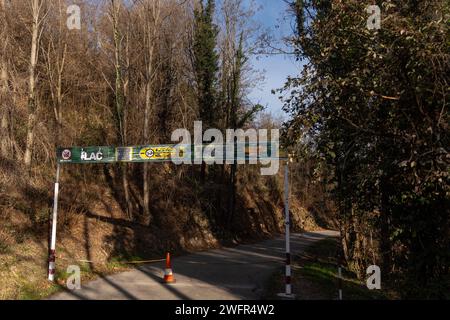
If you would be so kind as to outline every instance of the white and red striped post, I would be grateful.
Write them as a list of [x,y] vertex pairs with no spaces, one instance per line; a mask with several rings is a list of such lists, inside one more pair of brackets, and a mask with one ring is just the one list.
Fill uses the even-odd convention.
[[288,176],[289,172],[289,163],[290,159],[286,161],[285,168],[284,181],[285,203],[284,209],[285,213],[285,236],[286,254],[285,277],[285,292],[277,295],[284,298],[288,298],[292,299],[296,296],[292,294],[291,273],[291,263],[290,240],[290,227],[289,204],[289,180]]
[[55,250],[56,248],[56,239],[57,219],[58,201],[59,189],[59,185],[60,165],[58,161],[57,167],[55,184],[54,189],[54,202],[53,206],[52,225],[51,240],[50,244],[49,257],[48,280],[53,282],[56,269],[55,270],[56,264],[55,266],[56,254]]

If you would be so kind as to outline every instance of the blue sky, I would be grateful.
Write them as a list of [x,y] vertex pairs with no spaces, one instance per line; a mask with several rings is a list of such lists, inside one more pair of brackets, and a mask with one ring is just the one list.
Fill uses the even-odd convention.
[[[283,103],[278,99],[278,95],[271,94],[272,89],[281,88],[289,75],[298,75],[300,72],[301,65],[295,61],[294,57],[285,55],[278,54],[267,56],[252,57],[252,62],[255,69],[264,71],[265,81],[251,91],[249,98],[254,103],[259,103],[267,107],[267,111],[276,117],[288,118],[282,110]],[[255,0],[262,8],[255,14],[255,20],[261,24],[264,28],[268,28],[279,41],[284,37],[292,34],[292,29],[293,17],[286,14],[287,4],[282,0]]]

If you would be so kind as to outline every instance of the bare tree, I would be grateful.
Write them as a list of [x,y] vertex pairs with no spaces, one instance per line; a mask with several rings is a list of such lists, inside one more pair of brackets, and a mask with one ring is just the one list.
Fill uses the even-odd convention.
[[[143,5],[143,11],[142,18],[144,22],[145,52],[145,59],[146,63],[145,72],[145,102],[144,115],[143,138],[145,144],[148,144],[149,140],[149,120],[152,106],[153,86],[155,76],[154,59],[158,33],[159,32],[161,11],[161,5],[160,0],[144,0]],[[143,180],[143,199],[144,213],[148,218],[150,215],[150,201],[149,178],[149,167],[148,163],[144,163]]]
[[[115,85],[114,88],[115,101],[116,129],[118,139],[122,145],[126,145],[127,142],[126,137],[126,115],[125,90],[123,76],[123,71],[124,67],[123,62],[122,47],[124,38],[121,32],[120,23],[121,12],[123,5],[121,0],[111,0],[110,5],[109,15],[112,25],[113,36],[114,54]],[[126,163],[121,164],[122,172],[122,181],[128,217],[132,219],[132,206],[130,194],[130,190],[128,176],[128,167]]]
[[0,0],[0,24],[1,28],[0,33],[0,41],[1,45],[0,50],[0,114],[1,118],[0,123],[0,134],[1,140],[0,153],[3,158],[10,157],[12,146],[12,141],[13,137],[10,134],[10,104],[11,100],[9,92],[9,74],[7,56],[7,52],[9,48],[9,35],[6,8],[6,0]]
[[37,89],[38,77],[36,71],[36,69],[39,57],[40,41],[43,29],[43,24],[45,20],[46,14],[44,11],[44,0],[28,0],[30,1],[32,17],[31,40],[31,47],[29,63],[29,74],[28,97],[28,111],[27,132],[24,162],[26,167],[30,169],[32,158],[32,154],[34,139],[34,131],[36,120],[38,106],[37,95]]
[[56,27],[57,31],[56,33],[50,32],[46,52],[46,68],[53,107],[56,124],[55,139],[55,145],[59,145],[60,137],[62,126],[62,108],[64,92],[63,91],[63,76],[66,64],[67,48],[67,29],[65,25],[65,18],[63,8],[63,4],[61,0],[57,0],[56,8],[57,12],[56,20],[58,23]]
[[[247,121],[252,118],[255,113],[262,109],[259,105],[248,107],[244,98],[246,89],[250,84],[245,82],[245,77],[251,77],[251,71],[248,67],[248,55],[251,53],[250,44],[255,28],[252,24],[252,18],[254,14],[252,7],[252,1],[247,9],[243,0],[223,0],[221,3],[221,12],[222,28],[221,39],[219,45],[221,61],[221,84],[222,122],[225,128],[231,128],[236,129],[244,126]],[[230,166],[228,211],[229,213],[228,224],[231,225],[234,215],[236,198],[237,178],[237,164],[235,163]],[[222,175],[224,175],[226,165],[222,165]],[[256,79],[252,79],[254,83]]]

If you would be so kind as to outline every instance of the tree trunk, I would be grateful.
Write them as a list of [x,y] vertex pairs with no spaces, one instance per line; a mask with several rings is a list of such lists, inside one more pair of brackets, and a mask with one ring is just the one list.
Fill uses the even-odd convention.
[[[1,58],[0,63],[0,111],[1,117],[0,130],[1,144],[0,149],[0,153],[3,158],[9,157],[10,153],[9,147],[10,143],[9,130],[9,115],[7,102],[8,92],[8,73],[7,64],[4,52],[0,51]],[[4,43],[2,45],[5,50],[7,48],[8,40],[8,33],[6,23],[6,11],[5,4],[4,0],[0,0],[0,23],[3,29],[0,34],[0,41]]]
[[[145,89],[145,99],[144,122],[144,144],[148,144],[149,136],[148,132],[149,120],[151,104],[151,79],[147,78],[147,83]],[[150,190],[148,172],[149,163],[144,163],[143,184],[143,189],[144,197],[143,195],[144,203],[144,215],[149,218],[150,216]],[[151,62],[150,60],[147,67],[147,77],[151,76],[150,75],[152,70]],[[150,50],[149,60],[153,57],[153,50]]]
[[58,65],[57,63],[58,71],[58,78],[56,92],[56,97],[57,101],[56,110],[57,117],[56,118],[56,133],[55,143],[58,147],[60,143],[60,137],[62,130],[62,106],[63,102],[62,87],[63,71],[64,73],[65,62],[67,47],[67,43],[65,43],[61,59],[59,62],[59,55],[58,58]]
[[37,102],[36,99],[36,91],[37,79],[35,74],[36,72],[36,67],[38,59],[40,25],[42,21],[40,21],[40,15],[42,3],[38,0],[32,0],[32,15],[33,19],[32,26],[32,38],[29,67],[29,87],[28,110],[27,134],[24,161],[26,168],[30,169],[32,158],[32,151],[34,140],[34,130],[36,119]]
[[230,174],[229,191],[229,208],[228,213],[229,217],[228,222],[228,230],[231,230],[233,223],[235,213],[236,193],[236,183],[237,169],[237,165],[238,164],[234,163],[231,166]]
[[[151,104],[151,79],[147,78],[146,90],[145,106],[144,115],[144,128],[143,132],[144,138],[144,144],[149,144],[149,119]],[[149,218],[150,216],[150,204],[149,183],[149,179],[148,175],[149,169],[149,164],[144,162],[143,175],[143,207],[144,215]],[[152,67],[151,66],[151,61],[149,61],[147,69],[147,77],[151,74]],[[152,58],[152,51],[151,49],[149,60],[151,56]]]
[[[144,138],[144,144],[149,144],[149,119],[151,104],[151,80],[147,78],[145,106],[144,115],[144,128],[143,132]],[[144,206],[143,210],[146,217],[150,217],[150,207],[149,209],[150,204],[149,183],[148,177],[149,165],[148,163],[144,163],[143,180],[143,204]],[[151,74],[152,67],[151,66],[151,62],[149,61],[147,69],[147,77]],[[149,59],[152,57],[152,52],[151,50]]]
[[[145,100],[143,136],[145,145],[149,143],[149,120],[151,112],[153,84],[153,77],[154,69],[153,65],[155,46],[157,36],[161,10],[160,2],[159,0],[145,1],[145,12],[143,17],[145,22],[145,29],[147,46],[146,64],[147,62],[145,77],[146,81],[145,86]],[[143,181],[143,210],[146,217],[150,219],[150,198],[149,175],[149,164],[144,162]]]
[[[121,34],[119,28],[120,9],[121,7],[120,1],[115,0],[111,0],[111,15],[113,31],[115,66],[115,98],[116,120],[116,129],[118,140],[122,145],[126,145],[126,133],[124,105],[124,84],[122,76],[122,54],[121,47],[122,43]],[[128,166],[125,162],[120,165],[122,176],[122,187],[123,187],[126,212],[129,219],[133,219],[132,212],[132,206],[129,188],[128,173]]]
[[131,219],[133,218],[133,209],[131,201],[129,185],[128,174],[128,164],[126,163],[122,163],[122,183],[124,191],[125,200],[126,204],[126,208],[128,217]]
[[3,158],[6,158],[10,156],[10,150],[11,140],[9,134],[9,108],[7,103],[8,99],[8,74],[7,65],[2,55],[2,60],[0,63],[0,99],[1,103],[0,107],[1,117],[0,132],[1,142],[0,153]]

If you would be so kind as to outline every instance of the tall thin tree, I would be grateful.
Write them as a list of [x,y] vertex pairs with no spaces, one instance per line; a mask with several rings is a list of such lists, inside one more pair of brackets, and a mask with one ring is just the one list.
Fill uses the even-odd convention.
[[38,105],[37,96],[37,90],[38,78],[36,70],[39,58],[40,41],[43,29],[43,24],[45,20],[46,14],[44,11],[44,0],[29,0],[31,3],[32,23],[31,32],[31,46],[29,62],[28,100],[28,110],[27,131],[24,161],[26,167],[30,168],[32,160],[32,152],[34,141],[34,132],[36,121]]
[[[120,29],[120,19],[122,7],[123,5],[121,0],[111,0],[110,13],[110,17],[112,24],[113,37],[114,55],[114,71],[115,75],[114,96],[114,100],[116,124],[116,130],[118,141],[123,145],[127,144],[126,134],[125,99],[124,93],[123,66],[123,59],[122,50],[123,36]],[[122,184],[124,193],[126,210],[129,218],[132,219],[132,208],[129,183],[128,174],[128,167],[127,163],[121,163],[122,179]]]
[[1,118],[0,129],[1,144],[0,149],[0,154],[5,158],[9,156],[10,152],[9,121],[8,91],[8,83],[9,79],[8,72],[8,66],[6,56],[6,52],[8,48],[9,38],[7,21],[6,20],[6,5],[5,0],[0,0],[0,24],[2,29],[0,31],[0,41],[2,42],[0,50],[0,114]]
[[[143,136],[145,145],[149,143],[149,123],[152,107],[153,88],[155,75],[154,61],[157,38],[159,28],[161,11],[161,5],[160,0],[144,0],[144,12],[143,14],[145,38],[145,58],[146,62],[145,75],[145,98],[144,121]],[[148,218],[150,215],[150,201],[149,174],[149,163],[144,163],[143,180],[143,197],[144,213]]]

